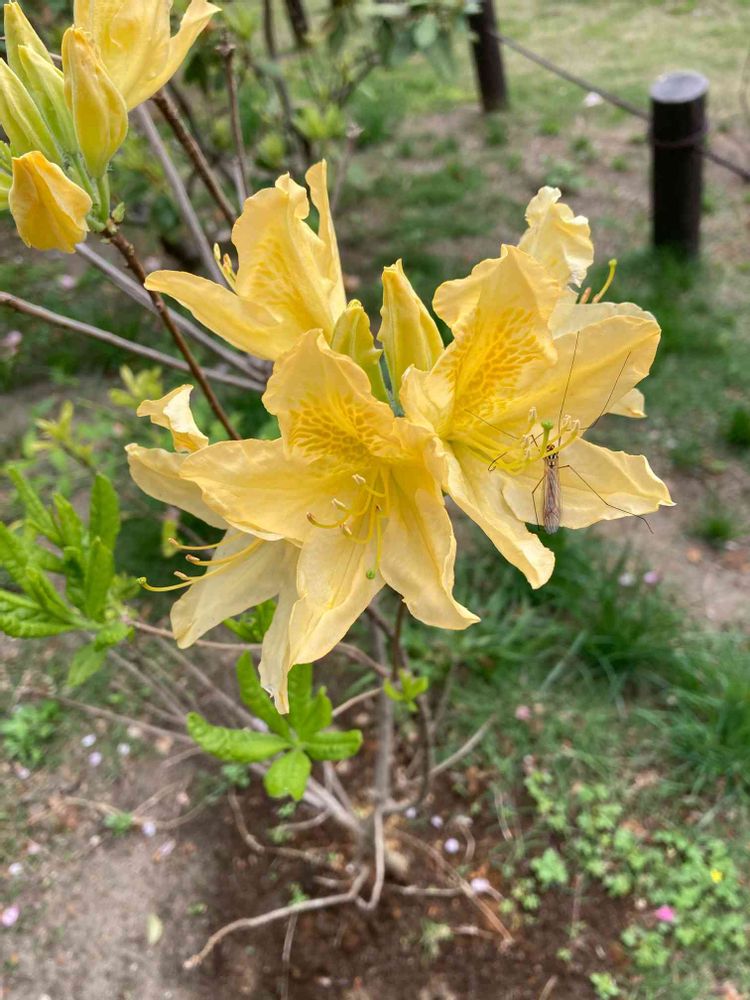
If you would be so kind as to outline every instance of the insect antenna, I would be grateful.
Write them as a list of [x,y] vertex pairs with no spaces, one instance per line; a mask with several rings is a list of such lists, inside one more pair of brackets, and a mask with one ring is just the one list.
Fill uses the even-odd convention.
[[619,381],[633,351],[630,351],[626,356],[620,369],[614,384],[601,411],[595,420],[587,427],[580,431],[581,436],[595,427],[597,423],[601,420],[606,413],[609,405],[613,397]]
[[557,425],[559,429],[562,421],[563,413],[572,377],[572,373],[576,358],[579,344],[580,330],[577,331],[574,349],[563,395],[561,401]]
[[[522,440],[518,436],[513,434],[502,428],[498,427],[489,421],[477,414],[465,408],[465,412],[469,413],[473,417],[481,421],[494,430],[511,438],[516,441]],[[506,451],[492,460],[488,467],[488,471],[491,472],[495,470],[497,466],[497,464],[508,452]]]

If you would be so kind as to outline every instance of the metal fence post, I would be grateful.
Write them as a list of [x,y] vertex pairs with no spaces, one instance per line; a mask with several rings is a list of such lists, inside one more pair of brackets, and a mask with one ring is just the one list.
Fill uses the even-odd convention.
[[699,252],[703,173],[703,158],[701,154],[707,129],[706,108],[708,81],[701,73],[690,71],[670,72],[658,78],[651,87],[651,126],[652,168],[651,203],[654,247],[671,246],[691,256]]
[[482,107],[485,112],[497,111],[508,106],[507,88],[500,42],[497,33],[496,17],[493,0],[480,0],[480,6],[477,12],[468,16],[468,22],[472,37],[472,46],[476,75],[479,88]]

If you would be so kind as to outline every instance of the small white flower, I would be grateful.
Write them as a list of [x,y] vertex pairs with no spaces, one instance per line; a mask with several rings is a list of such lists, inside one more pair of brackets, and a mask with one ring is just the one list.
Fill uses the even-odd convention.
[[8,868],[8,872],[12,877],[16,877],[20,876],[23,872],[23,864],[19,862],[15,862],[10,864]]
[[618,578],[618,582],[620,586],[625,587],[630,587],[634,585],[636,581],[635,575],[631,572],[623,572]]
[[594,91],[590,91],[583,97],[582,103],[585,108],[591,108],[602,104],[604,100],[600,94]]
[[457,854],[460,850],[461,845],[459,841],[455,838],[448,838],[444,843],[443,848],[446,853],[451,854]]
[[478,895],[490,893],[491,885],[488,879],[481,877],[476,877],[471,880],[470,884],[473,892]]
[[156,835],[157,829],[155,822],[151,820],[145,820],[141,825],[141,830],[144,836],[148,838],[152,838]]
[[130,755],[131,749],[130,744],[123,742],[117,744],[117,753],[122,757],[126,757]]
[[97,739],[96,734],[90,733],[81,738],[81,745],[85,748],[89,748],[95,744]]
[[415,819],[417,815],[417,809],[413,806],[411,806],[406,809],[404,814],[406,818],[411,820]]
[[101,752],[95,751],[89,755],[88,760],[90,767],[98,767],[102,762],[103,758]]
[[58,279],[59,287],[67,291],[74,289],[77,284],[77,279],[73,275],[67,274],[63,274]]
[[438,815],[433,815],[430,820],[431,825],[436,829],[441,829],[444,824],[443,818]]
[[0,917],[0,922],[4,928],[11,928],[18,920],[20,916],[20,908],[14,904],[4,909]]

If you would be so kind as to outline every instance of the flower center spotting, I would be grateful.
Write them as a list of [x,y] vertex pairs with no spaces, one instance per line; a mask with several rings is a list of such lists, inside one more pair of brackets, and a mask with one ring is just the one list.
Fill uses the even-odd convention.
[[390,511],[390,504],[387,469],[377,465],[367,478],[357,472],[351,476],[353,487],[346,500],[333,496],[330,501],[331,520],[320,518],[308,511],[307,519],[314,527],[326,530],[338,530],[355,544],[365,546],[374,546],[373,562],[366,570],[367,579],[374,579],[379,570],[382,553],[383,530]]

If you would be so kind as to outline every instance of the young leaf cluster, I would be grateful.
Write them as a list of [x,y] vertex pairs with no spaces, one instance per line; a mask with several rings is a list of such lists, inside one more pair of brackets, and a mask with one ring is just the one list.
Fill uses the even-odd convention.
[[362,734],[359,730],[338,731],[329,728],[332,721],[332,704],[322,687],[313,692],[311,665],[305,664],[295,665],[289,676],[289,715],[282,716],[261,686],[249,652],[238,659],[237,670],[240,697],[252,714],[266,725],[267,731],[263,732],[214,726],[197,713],[191,713],[187,719],[187,728],[190,735],[204,750],[221,760],[239,764],[250,764],[273,759],[263,779],[266,790],[271,797],[280,798],[288,795],[297,800],[302,799],[314,761],[333,761],[346,759],[356,754],[361,746]]
[[[17,467],[10,467],[8,472],[24,510],[23,519],[16,525],[0,524],[0,565],[10,578],[15,589],[0,589],[0,630],[15,638],[42,638],[69,632],[82,632],[91,636],[91,641],[76,652],[69,667],[68,683],[75,687],[101,668],[108,649],[128,637],[130,629],[122,620],[121,596],[124,582],[115,575],[114,548],[120,526],[119,502],[113,486],[105,476],[97,473],[91,492],[88,526],[84,523],[70,502],[58,493],[53,496],[51,508],[47,508],[32,485]],[[56,586],[56,578],[62,578],[65,587]]]

